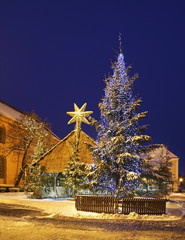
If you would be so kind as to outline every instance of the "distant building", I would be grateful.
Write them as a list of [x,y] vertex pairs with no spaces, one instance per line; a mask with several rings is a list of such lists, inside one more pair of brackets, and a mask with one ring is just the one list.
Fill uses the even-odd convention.
[[[9,135],[11,135],[11,133],[16,127],[24,114],[24,113],[15,108],[0,100],[0,186],[1,190],[3,188],[7,189],[14,186],[21,167],[23,152],[19,150],[15,150],[11,152],[10,151],[10,144],[11,144]],[[52,132],[52,144],[56,144],[59,140],[58,136],[57,138]],[[15,136],[15,138],[17,137],[19,136]]]
[[[169,169],[172,174],[172,183],[169,183],[169,188],[171,188],[171,191],[178,191],[178,170],[179,162],[178,164],[179,159],[176,155],[167,149],[167,147],[162,144],[158,145],[157,146],[154,150],[153,150],[146,154],[142,154],[142,158],[147,162],[147,161],[150,162],[153,167],[153,170],[157,170],[159,167],[160,162],[168,160],[169,162]],[[155,181],[152,182],[152,179],[148,186],[149,188],[149,190],[157,190],[156,187]]]

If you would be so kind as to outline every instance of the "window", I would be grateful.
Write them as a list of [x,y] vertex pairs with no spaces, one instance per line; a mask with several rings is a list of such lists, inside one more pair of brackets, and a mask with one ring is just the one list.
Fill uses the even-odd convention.
[[172,167],[173,166],[172,162],[169,162],[169,167]]
[[5,176],[5,157],[1,156],[0,157],[0,178],[4,178]]
[[5,127],[4,126],[0,126],[0,143],[3,143],[4,145],[5,141]]

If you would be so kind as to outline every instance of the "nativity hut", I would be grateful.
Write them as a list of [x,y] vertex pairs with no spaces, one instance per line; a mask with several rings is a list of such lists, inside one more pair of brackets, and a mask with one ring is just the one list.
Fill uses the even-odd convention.
[[[40,166],[44,167],[44,172],[52,176],[52,183],[48,183],[48,187],[42,188],[40,188],[40,197],[44,198],[49,197],[69,197],[73,194],[69,189],[65,189],[62,185],[62,173],[67,165],[67,163],[71,161],[72,153],[73,155],[72,143],[74,142],[75,136],[75,129],[71,132],[63,139],[53,147],[40,158],[39,163]],[[79,154],[80,162],[86,163],[87,164],[91,164],[93,163],[92,154],[90,150],[89,146],[93,146],[95,145],[95,141],[84,132],[80,130],[79,145]]]

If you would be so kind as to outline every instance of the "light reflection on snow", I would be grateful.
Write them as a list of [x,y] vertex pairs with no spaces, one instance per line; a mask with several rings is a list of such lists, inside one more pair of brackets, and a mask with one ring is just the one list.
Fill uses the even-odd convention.
[[[140,215],[134,212],[130,213],[129,215],[115,214],[93,213],[89,212],[77,211],[75,208],[75,203],[73,199],[67,198],[60,198],[38,199],[33,199],[29,198],[23,193],[0,193],[0,202],[7,204],[15,204],[26,206],[32,208],[32,207],[40,209],[44,212],[48,214],[47,218],[50,218],[56,215],[66,216],[71,217],[81,218],[112,219],[121,219],[125,220],[127,219],[155,221],[170,221],[182,219],[180,215],[175,213],[179,212],[181,209],[182,215],[185,214],[185,210],[182,207],[184,203],[182,202],[167,202],[167,208],[166,215],[157,216],[155,215]],[[185,200],[185,192],[180,194],[172,194],[173,200],[177,196]],[[170,213],[173,209],[173,215]],[[173,216],[175,214],[177,215]]]

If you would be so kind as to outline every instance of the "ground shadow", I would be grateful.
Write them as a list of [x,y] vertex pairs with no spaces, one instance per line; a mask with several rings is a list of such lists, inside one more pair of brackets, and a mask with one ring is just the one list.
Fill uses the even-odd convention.
[[41,212],[43,211],[37,208],[26,207],[26,206],[15,204],[10,204],[0,203],[0,215],[4,216],[19,217],[29,216],[32,217],[41,216],[45,216],[48,214]]

